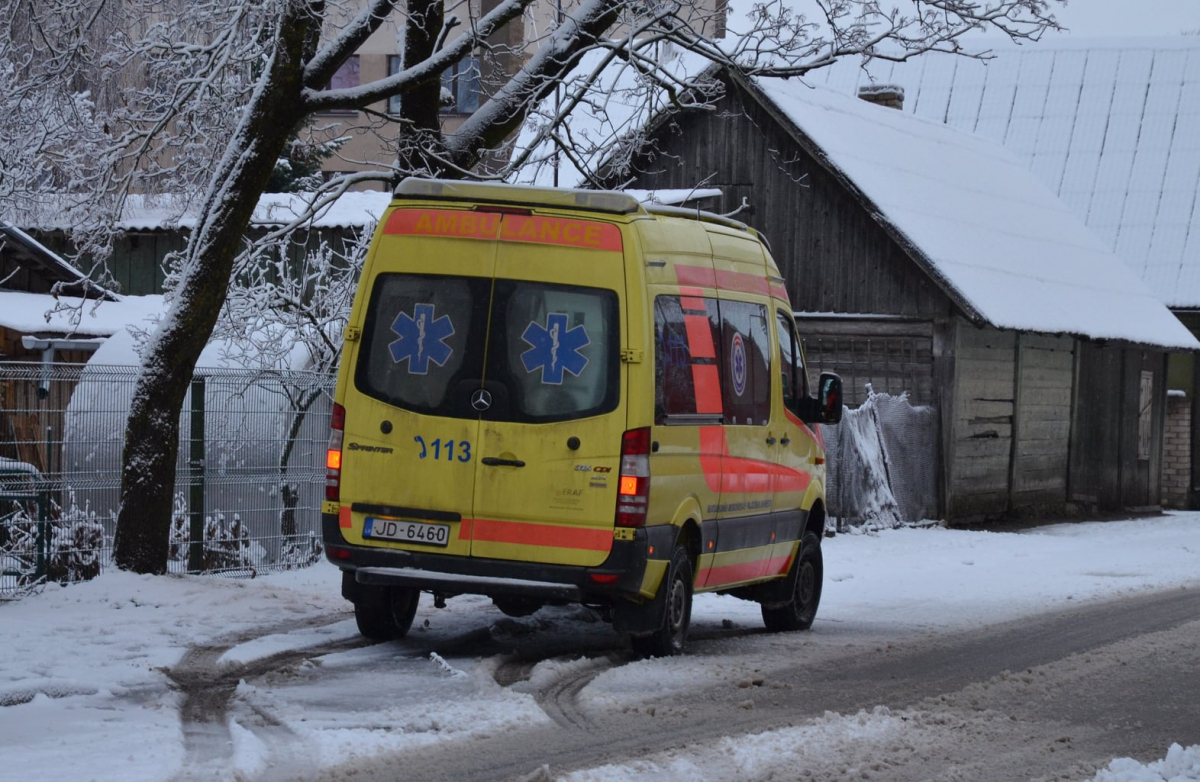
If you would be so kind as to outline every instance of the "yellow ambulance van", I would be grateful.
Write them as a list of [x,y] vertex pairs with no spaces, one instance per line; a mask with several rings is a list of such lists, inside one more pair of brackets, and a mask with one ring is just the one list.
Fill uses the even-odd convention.
[[784,282],[761,236],[737,221],[697,211],[646,205],[623,193],[407,179],[382,218],[366,260],[348,324],[332,419],[322,526],[328,559],[343,572],[342,590],[365,637],[397,638],[409,631],[421,592],[432,593],[436,606],[459,594],[487,595],[507,615],[527,615],[547,604],[577,603],[595,608],[645,656],[683,651],[694,592],[722,592],[758,602],[770,630],[806,629],[813,621],[821,595],[825,454],[818,426],[841,419],[841,382],[823,373],[812,397]]

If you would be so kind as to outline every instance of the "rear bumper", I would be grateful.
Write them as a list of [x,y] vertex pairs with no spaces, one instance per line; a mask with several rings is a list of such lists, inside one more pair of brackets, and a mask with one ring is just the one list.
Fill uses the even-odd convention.
[[353,571],[356,583],[407,586],[448,595],[477,594],[492,596],[520,596],[549,601],[606,603],[617,597],[634,597],[641,589],[651,546],[658,552],[670,552],[675,529],[669,526],[636,529],[633,540],[614,540],[609,556],[601,565],[594,567],[568,566],[448,555],[432,552],[399,550],[348,544],[342,536],[336,514],[322,514],[322,527],[327,560],[345,571]]

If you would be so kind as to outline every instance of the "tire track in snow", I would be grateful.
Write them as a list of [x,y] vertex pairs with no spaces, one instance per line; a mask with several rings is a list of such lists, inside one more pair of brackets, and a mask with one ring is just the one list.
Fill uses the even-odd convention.
[[[240,682],[267,674],[314,657],[371,645],[369,641],[359,637],[288,650],[246,663],[219,663],[222,656],[236,646],[266,636],[325,626],[346,619],[343,613],[283,624],[232,637],[221,642],[190,648],[177,665],[163,671],[184,697],[179,708],[184,744],[183,770],[174,778],[179,782],[208,779],[229,780],[234,756],[233,736],[229,726],[230,704]],[[258,777],[263,782],[310,779],[316,766],[306,761],[307,751],[291,730],[261,709],[252,709],[255,718],[238,723],[255,735],[267,749],[266,770]]]
[[535,692],[535,700],[545,713],[560,727],[581,730],[589,730],[594,724],[579,704],[578,697],[582,690],[600,674],[614,667],[617,662],[616,655],[610,655],[592,658],[588,665],[574,667],[566,671],[549,684]]

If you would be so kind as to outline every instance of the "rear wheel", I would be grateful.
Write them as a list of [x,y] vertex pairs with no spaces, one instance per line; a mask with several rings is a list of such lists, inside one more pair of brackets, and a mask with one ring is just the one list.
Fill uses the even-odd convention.
[[406,635],[412,624],[419,602],[420,591],[414,588],[395,586],[374,586],[360,585],[358,595],[354,603],[356,623],[360,633],[367,638],[380,641],[400,638]]
[[686,550],[682,545],[677,545],[674,550],[661,589],[665,590],[662,622],[657,629],[649,635],[632,637],[631,642],[635,653],[645,657],[677,655],[683,651],[690,622],[693,588],[693,576],[691,562]]
[[809,629],[815,619],[821,596],[823,577],[823,561],[818,538],[814,533],[808,532],[803,535],[799,554],[793,564],[794,572],[789,574],[789,578],[794,578],[792,591],[788,603],[774,607],[762,606],[762,616],[767,629],[774,632],[804,630]]

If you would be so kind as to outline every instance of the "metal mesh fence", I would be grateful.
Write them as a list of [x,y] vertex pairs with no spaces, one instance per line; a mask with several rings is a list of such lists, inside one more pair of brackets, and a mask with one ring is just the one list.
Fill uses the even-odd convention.
[[866,400],[859,408],[846,410],[842,422],[835,426],[821,427],[827,450],[827,499],[830,517],[835,518],[839,530],[851,527],[881,528],[936,518],[939,512],[938,485],[940,471],[937,413],[933,407],[910,405],[907,395],[877,394],[869,391]]
[[[320,558],[319,514],[334,376],[315,373],[203,369],[195,375],[182,411],[169,565],[173,572],[250,573],[303,566]],[[45,581],[69,582],[92,578],[110,565],[118,507],[125,424],[138,371],[136,367],[0,363],[0,598],[13,597]]]

